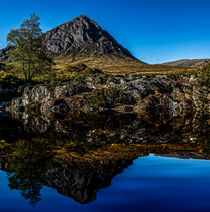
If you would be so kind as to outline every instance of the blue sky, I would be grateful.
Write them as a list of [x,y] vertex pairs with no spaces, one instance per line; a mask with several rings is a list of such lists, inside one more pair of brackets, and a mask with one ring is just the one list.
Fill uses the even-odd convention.
[[158,63],[185,58],[210,58],[210,0],[55,0],[0,0],[0,48],[6,47],[6,36],[9,31],[18,27],[22,22],[26,18],[35,11],[41,18],[41,26],[43,32],[83,14],[96,21],[100,26],[106,30],[122,45],[129,50],[136,57],[148,63]]

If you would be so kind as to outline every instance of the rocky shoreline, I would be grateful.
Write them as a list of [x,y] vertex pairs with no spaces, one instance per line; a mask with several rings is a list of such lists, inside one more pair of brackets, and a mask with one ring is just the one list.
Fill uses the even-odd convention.
[[[99,189],[109,186],[114,176],[120,173],[134,161],[137,157],[146,156],[152,153],[159,156],[187,159],[192,158],[209,160],[208,127],[208,121],[207,117],[209,99],[208,88],[196,85],[196,77],[181,77],[176,80],[163,75],[149,76],[144,75],[114,76],[99,75],[95,77],[88,77],[75,81],[64,82],[58,85],[52,86],[47,85],[23,86],[6,89],[0,89],[1,105],[0,128],[0,168],[8,173],[12,172],[14,177],[19,173],[23,174],[23,182],[28,182],[28,177],[33,180],[32,187],[39,193],[44,185],[56,189],[58,193],[72,198],[76,201],[84,204],[95,200]],[[10,177],[9,181],[13,182],[16,178]],[[22,154],[17,154],[17,150]]]
[[59,85],[50,88],[46,85],[22,86],[10,89],[2,89],[0,86],[0,95],[1,97],[0,110],[11,116],[16,116],[20,117],[23,112],[35,110],[39,115],[50,117],[55,114],[67,118],[76,118],[92,112],[98,112],[110,110],[125,114],[136,114],[140,117],[152,119],[170,119],[177,116],[186,116],[196,112],[207,113],[210,97],[208,87],[204,86],[203,87],[196,85],[196,78],[192,76],[190,77],[182,77],[178,80],[172,79],[164,75],[148,76],[145,75],[141,76],[134,75],[122,76],[112,76],[100,75],[95,77],[89,77],[79,80],[79,82],[65,82]]

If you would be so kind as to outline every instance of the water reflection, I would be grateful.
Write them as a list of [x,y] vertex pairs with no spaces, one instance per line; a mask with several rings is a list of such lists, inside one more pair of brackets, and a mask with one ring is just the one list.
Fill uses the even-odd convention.
[[35,206],[41,199],[40,192],[43,186],[47,186],[56,189],[58,193],[71,198],[80,203],[87,203],[96,199],[97,192],[102,188],[110,186],[113,177],[123,172],[125,168],[132,164],[133,160],[139,157],[148,155],[151,153],[158,155],[167,157],[203,159],[210,159],[207,129],[208,123],[206,117],[198,116],[181,118],[177,117],[169,121],[140,120],[136,115],[121,115],[112,112],[106,113],[94,114],[75,120],[70,119],[64,120],[56,118],[48,119],[45,117],[31,117],[26,115],[20,119],[1,118],[0,125],[0,169],[7,172],[8,180],[8,186],[13,190],[19,190],[21,195],[28,201],[30,205]]

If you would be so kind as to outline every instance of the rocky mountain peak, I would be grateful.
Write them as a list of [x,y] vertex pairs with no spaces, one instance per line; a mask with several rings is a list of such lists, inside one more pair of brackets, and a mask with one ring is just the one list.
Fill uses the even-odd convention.
[[[58,26],[48,31],[44,35],[44,39],[43,43],[44,47],[48,53],[52,56],[69,56],[73,60],[77,58],[79,59],[94,58],[114,57],[122,59],[135,59],[128,50],[122,47],[108,32],[104,30],[94,21],[90,19],[84,15],[80,15],[80,16],[72,20]],[[7,52],[10,47],[0,50],[0,62],[5,61],[9,58]]]
[[134,58],[129,52],[129,51],[124,48],[119,44],[117,42],[109,33],[104,30],[94,21],[90,19],[84,15],[80,15],[80,16],[70,21],[58,26],[47,32],[46,31],[44,43],[47,51],[51,54],[56,56],[65,55],[69,55],[73,57],[87,57],[114,56],[122,58],[127,57]]
[[68,27],[73,25],[77,25],[77,27],[81,27],[85,29],[86,27],[86,29],[90,29],[91,27],[93,28],[97,28],[101,30],[101,28],[97,23],[86,16],[84,15],[80,15],[80,16],[73,19],[56,27],[53,29],[58,28],[60,28],[62,25],[63,27],[63,25]]

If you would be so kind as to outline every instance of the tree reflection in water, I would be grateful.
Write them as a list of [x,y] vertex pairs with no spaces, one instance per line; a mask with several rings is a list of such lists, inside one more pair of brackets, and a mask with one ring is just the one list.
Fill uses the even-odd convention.
[[22,176],[17,176],[17,173],[8,173],[8,177],[9,183],[8,185],[10,189],[15,190],[19,190],[22,196],[27,200],[29,200],[29,204],[34,207],[35,207],[37,203],[41,200],[41,197],[40,192],[42,188],[42,183],[33,179],[28,179]]
[[86,203],[96,199],[96,195],[99,189],[109,186],[114,176],[122,172],[127,167],[132,164],[132,161],[138,157],[147,155],[151,153],[171,157],[210,159],[207,128],[208,125],[206,117],[175,118],[172,120],[141,120],[137,117],[128,115],[120,116],[118,114],[110,113],[112,114],[93,115],[80,120],[62,120],[54,119],[45,121],[42,117],[34,119],[30,117],[22,122],[14,121],[9,119],[3,120],[5,124],[0,124],[0,166],[2,170],[8,173],[9,187],[12,189],[19,190],[22,196],[34,207],[41,199],[40,192],[44,185],[56,189],[58,193],[69,197],[80,203]]

